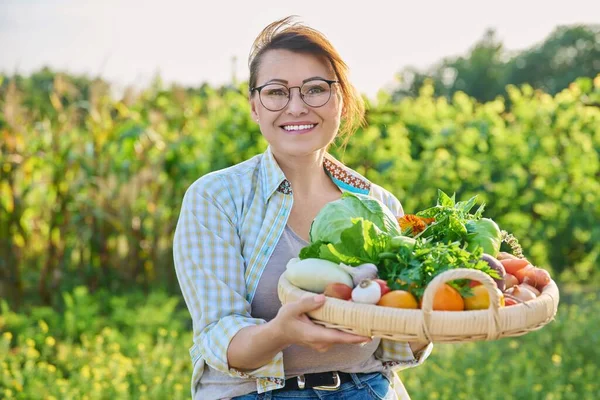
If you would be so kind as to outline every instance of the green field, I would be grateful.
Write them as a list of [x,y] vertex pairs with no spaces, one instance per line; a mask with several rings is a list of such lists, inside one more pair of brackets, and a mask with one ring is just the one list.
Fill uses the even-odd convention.
[[[187,313],[179,298],[152,292],[147,298],[141,293],[126,296],[90,295],[84,287],[64,295],[65,307],[59,311],[42,307],[34,308],[27,316],[13,313],[3,303],[0,321],[0,397],[8,399],[176,399],[189,397],[191,365],[187,350],[191,342],[191,330]],[[507,338],[492,342],[437,345],[427,362],[419,367],[401,372],[401,376],[413,399],[600,399],[600,383],[597,379],[600,354],[600,303],[596,294],[577,293],[563,298],[555,321],[540,330],[521,337]]]

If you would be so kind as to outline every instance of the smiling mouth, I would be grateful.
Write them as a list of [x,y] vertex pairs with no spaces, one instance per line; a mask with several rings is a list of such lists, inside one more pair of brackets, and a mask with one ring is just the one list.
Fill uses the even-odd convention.
[[280,127],[286,131],[286,132],[297,133],[303,133],[311,130],[317,126],[317,124],[302,124],[298,125],[283,125]]

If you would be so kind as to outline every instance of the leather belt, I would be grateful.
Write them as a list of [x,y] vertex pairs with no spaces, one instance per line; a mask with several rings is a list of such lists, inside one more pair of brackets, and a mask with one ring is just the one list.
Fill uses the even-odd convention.
[[285,380],[285,387],[275,391],[298,390],[309,389],[309,388],[317,390],[334,391],[336,390],[344,383],[352,381],[352,377],[349,373],[337,372],[326,372],[322,373],[306,374]]

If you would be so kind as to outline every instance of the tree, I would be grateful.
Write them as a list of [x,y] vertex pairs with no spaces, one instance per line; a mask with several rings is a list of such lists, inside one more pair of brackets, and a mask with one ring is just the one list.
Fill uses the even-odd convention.
[[426,80],[432,80],[437,94],[451,98],[456,91],[462,91],[482,102],[491,100],[498,96],[506,96],[505,87],[510,84],[518,85],[528,83],[534,88],[541,89],[552,95],[558,93],[578,78],[585,77],[594,78],[600,70],[600,25],[576,25],[572,26],[559,26],[542,42],[522,51],[510,52],[506,50],[493,29],[488,29],[483,36],[470,50],[466,56],[442,59],[427,71],[420,71],[412,67],[406,68],[399,73],[399,84],[392,95],[395,100],[408,96],[417,96],[420,88]]

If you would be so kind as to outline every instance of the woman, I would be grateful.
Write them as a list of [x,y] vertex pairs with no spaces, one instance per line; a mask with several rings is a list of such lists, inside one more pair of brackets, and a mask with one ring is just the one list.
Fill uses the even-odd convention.
[[313,324],[304,313],[322,306],[325,298],[317,295],[282,306],[277,295],[277,282],[289,259],[296,256],[308,242],[310,223],[324,205],[341,197],[343,191],[368,194],[384,203],[397,215],[403,215],[402,206],[393,195],[335,160],[327,151],[336,137],[350,133],[363,120],[364,108],[361,99],[348,80],[348,70],[338,53],[321,33],[285,18],[266,27],[255,41],[250,57],[249,99],[252,115],[269,145],[265,152],[237,165],[205,175],[192,184],[185,194],[174,240],[174,257],[177,276],[193,321],[194,344],[190,351],[193,363],[192,392],[195,399],[243,399],[322,398],[326,394],[347,399],[382,399],[409,398],[393,371],[421,364],[431,351],[431,343],[401,343],[358,336]]

